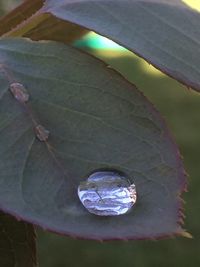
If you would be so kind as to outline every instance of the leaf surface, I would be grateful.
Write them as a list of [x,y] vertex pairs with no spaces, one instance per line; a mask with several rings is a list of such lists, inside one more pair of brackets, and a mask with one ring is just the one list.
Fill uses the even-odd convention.
[[17,221],[14,217],[0,212],[0,266],[5,267],[37,267],[36,253],[35,234],[34,227],[31,225],[21,221]]
[[[178,149],[173,141],[165,124],[159,114],[152,105],[136,88],[117,73],[98,60],[73,48],[54,42],[34,42],[22,39],[0,39],[0,46],[0,186],[0,202],[1,208],[26,220],[39,225],[46,229],[69,235],[92,239],[129,239],[156,238],[176,234],[184,234],[184,230],[180,226],[182,206],[180,196],[186,185],[184,172]],[[136,186],[138,195],[138,200],[131,212],[123,216],[107,217],[99,217],[91,214],[83,207],[78,198],[77,189],[80,182],[85,181],[88,175],[95,170],[102,168],[114,169],[124,172]],[[12,95],[9,90],[9,84],[14,81],[23,84],[27,89],[30,95],[30,101],[26,104],[19,103]],[[49,139],[45,142],[41,142],[36,138],[34,129],[37,124],[43,125],[50,133]]]
[[[34,40],[54,40],[66,43],[70,43],[84,35],[88,30],[92,30],[115,41],[143,58],[165,73],[179,81],[187,86],[199,91],[200,87],[200,75],[199,71],[200,57],[200,52],[199,48],[200,40],[200,14],[187,6],[180,0],[108,0],[75,0],[60,0],[56,1],[50,0],[36,0],[35,2],[28,0],[9,14],[0,20],[0,33],[6,36],[23,36],[28,37]],[[31,16],[33,11],[36,12]],[[43,1],[45,3],[42,8]]]
[[163,72],[182,82],[182,83],[199,91],[200,89],[200,73],[199,69],[200,61],[200,14],[188,7],[180,0],[108,0],[60,0],[56,1],[52,0],[46,0],[45,5],[42,11],[52,14],[58,18],[80,25],[96,32],[113,40],[137,54],[145,59]]

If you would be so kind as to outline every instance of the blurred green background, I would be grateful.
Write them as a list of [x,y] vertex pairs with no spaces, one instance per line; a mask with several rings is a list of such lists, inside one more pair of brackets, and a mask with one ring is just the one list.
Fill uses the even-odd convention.
[[[165,119],[179,146],[189,177],[189,192],[184,194],[186,219],[185,220],[185,228],[193,235],[194,239],[179,238],[157,241],[139,241],[99,243],[92,241],[75,240],[70,238],[58,236],[38,229],[38,246],[39,262],[41,267],[91,267],[89,266],[119,267],[123,266],[130,267],[154,267],[158,266],[163,267],[195,267],[200,266],[200,228],[199,224],[200,220],[200,166],[199,162],[200,150],[200,94],[188,89],[177,82],[156,70],[141,59],[129,52],[116,46],[104,39],[100,39],[93,34],[82,40],[78,45],[94,54],[107,62],[121,73],[138,87],[150,100],[158,109]],[[0,0],[0,16],[21,1]]]

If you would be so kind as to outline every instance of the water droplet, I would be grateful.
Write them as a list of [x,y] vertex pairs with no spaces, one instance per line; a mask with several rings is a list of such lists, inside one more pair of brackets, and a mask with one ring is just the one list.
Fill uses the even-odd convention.
[[29,95],[27,91],[23,85],[23,84],[15,82],[10,84],[10,90],[13,95],[15,98],[17,100],[22,103],[24,103],[28,101],[29,99]]
[[85,208],[91,213],[102,216],[110,216],[121,215],[127,213],[132,207],[135,203],[137,198],[135,185],[130,183],[130,181],[122,174],[118,172],[114,171],[97,171],[90,175],[85,182],[81,182],[78,188],[78,195],[80,200]]
[[42,126],[43,125],[38,124],[35,128],[35,132],[37,137],[40,141],[46,141],[48,139],[49,135],[49,131]]

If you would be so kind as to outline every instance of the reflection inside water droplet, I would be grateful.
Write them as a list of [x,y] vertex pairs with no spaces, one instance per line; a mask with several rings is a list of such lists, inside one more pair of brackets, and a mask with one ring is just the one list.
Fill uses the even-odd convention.
[[81,182],[78,188],[78,195],[80,200],[85,208],[91,213],[102,216],[110,216],[121,215],[127,213],[132,207],[135,203],[137,198],[135,185],[130,183],[130,182],[124,175],[119,173],[115,171],[98,171],[91,174],[85,182]]

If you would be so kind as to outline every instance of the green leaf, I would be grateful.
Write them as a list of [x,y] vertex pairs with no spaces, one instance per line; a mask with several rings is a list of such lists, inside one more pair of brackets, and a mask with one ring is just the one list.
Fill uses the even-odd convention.
[[15,218],[0,212],[0,266],[5,267],[36,267],[37,265],[36,255],[35,232],[33,226],[24,222],[15,220]]
[[[171,137],[162,118],[152,105],[135,87],[114,71],[98,60],[73,48],[54,42],[34,42],[22,39],[0,39],[0,77],[1,81],[0,94],[0,202],[1,208],[15,214],[28,221],[53,231],[69,235],[92,239],[130,239],[155,238],[177,234],[184,234],[184,230],[180,226],[182,206],[180,196],[186,185],[185,175],[177,147]],[[130,213],[122,216],[106,217],[99,217],[88,213],[79,200],[77,194],[77,189],[80,182],[85,180],[92,171],[103,168],[109,168],[124,172],[129,176],[130,181],[136,184],[138,199],[137,203]],[[18,102],[9,91],[9,85],[13,82],[18,82],[24,85],[30,94],[30,101],[26,104]],[[39,141],[35,136],[34,128],[38,124],[43,125],[50,133],[49,139],[45,142]]]
[[[115,41],[140,56],[165,73],[181,82],[187,86],[199,91],[200,89],[200,77],[199,73],[200,55],[199,49],[200,39],[200,14],[188,7],[180,0],[125,0],[127,1],[115,0],[108,1],[102,0],[95,0],[91,1],[85,0],[78,1],[66,0],[60,0],[56,1],[50,0],[36,0],[35,2],[28,0],[8,15],[0,20],[0,34],[6,36],[25,36],[35,40],[54,40],[66,43],[70,43],[84,35],[88,30],[92,30]],[[43,1],[46,4],[41,8]],[[35,14],[31,16],[33,10]]]
[[200,90],[200,73],[199,69],[200,61],[200,14],[186,6],[181,0],[112,0],[108,1],[102,0],[83,0],[79,1],[69,0],[46,0],[42,12],[52,14],[58,18],[80,25],[96,32],[113,40],[137,54],[145,59],[161,71],[178,80],[189,87]]

